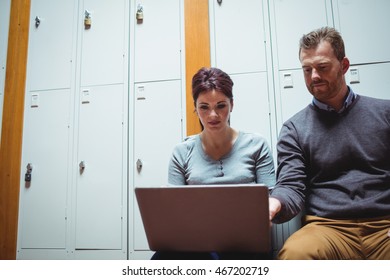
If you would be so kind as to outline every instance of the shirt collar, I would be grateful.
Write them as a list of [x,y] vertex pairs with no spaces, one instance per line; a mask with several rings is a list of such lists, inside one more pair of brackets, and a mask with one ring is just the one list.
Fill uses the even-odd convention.
[[[336,113],[341,113],[343,112],[352,104],[356,97],[356,95],[350,87],[348,87],[348,92],[344,102],[344,103],[343,107]],[[320,101],[314,97],[312,103],[317,107],[322,110],[333,112],[336,112],[336,110],[332,107]]]

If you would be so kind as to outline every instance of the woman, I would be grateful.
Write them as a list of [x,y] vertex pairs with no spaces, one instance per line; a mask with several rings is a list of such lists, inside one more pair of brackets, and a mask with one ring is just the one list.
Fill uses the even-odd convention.
[[265,140],[260,135],[238,131],[230,127],[230,115],[234,105],[232,92],[233,82],[228,74],[217,68],[201,68],[194,76],[192,82],[192,91],[195,109],[203,128],[200,134],[188,137],[185,141],[175,147],[169,166],[168,183],[172,185],[224,184],[234,184],[263,183],[271,187],[275,184],[274,165],[270,150]]
[[[217,68],[201,68],[194,76],[192,82],[192,93],[196,112],[203,128],[202,133],[189,137],[175,147],[169,166],[168,184],[173,185],[225,184],[247,184],[262,183],[272,187],[275,183],[274,163],[267,143],[260,135],[238,131],[230,127],[230,115],[234,105],[232,92],[233,82],[228,74]],[[198,259],[221,258],[248,259],[260,257],[256,255],[250,254],[223,253],[181,253],[159,252],[155,254],[154,259]]]

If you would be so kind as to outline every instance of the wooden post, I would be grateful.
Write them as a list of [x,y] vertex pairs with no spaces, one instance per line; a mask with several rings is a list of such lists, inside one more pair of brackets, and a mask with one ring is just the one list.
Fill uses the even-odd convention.
[[193,75],[203,66],[208,67],[210,66],[210,42],[209,17],[208,0],[185,0],[185,24],[186,68],[186,108],[187,130],[187,135],[198,134],[201,130],[200,124],[194,108],[191,85]]
[[23,121],[27,57],[30,9],[30,0],[11,0],[8,46],[4,95],[1,141],[0,152],[0,259],[16,259],[18,217],[20,178],[20,171],[22,147]]

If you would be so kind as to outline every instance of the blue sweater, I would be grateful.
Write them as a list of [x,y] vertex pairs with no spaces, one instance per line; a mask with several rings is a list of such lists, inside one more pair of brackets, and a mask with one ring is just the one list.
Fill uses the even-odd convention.
[[270,187],[274,186],[275,182],[274,165],[272,156],[269,148],[264,138],[257,134],[244,132],[240,132],[230,152],[224,156],[219,160],[215,160],[209,157],[203,150],[201,140],[199,135],[192,136],[175,146],[169,165],[168,182],[171,185],[188,185],[211,184],[242,184],[263,183]]
[[304,209],[306,214],[329,218],[338,219],[372,218],[390,215],[390,100],[382,100],[358,95],[353,103],[341,114],[320,110],[311,104],[284,123],[280,133],[278,144],[278,157],[277,184],[271,195],[279,199],[282,203],[282,209],[274,219],[275,224],[287,221]]

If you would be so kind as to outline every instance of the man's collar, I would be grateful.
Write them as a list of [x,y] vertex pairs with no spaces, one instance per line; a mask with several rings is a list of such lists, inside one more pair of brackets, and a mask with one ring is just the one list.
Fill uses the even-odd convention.
[[[356,95],[349,86],[348,89],[348,91],[344,101],[344,105],[343,106],[337,113],[341,113],[345,111],[353,102],[356,96]],[[336,110],[332,107],[320,101],[314,97],[312,101],[313,105],[322,110],[333,112],[336,112]]]

